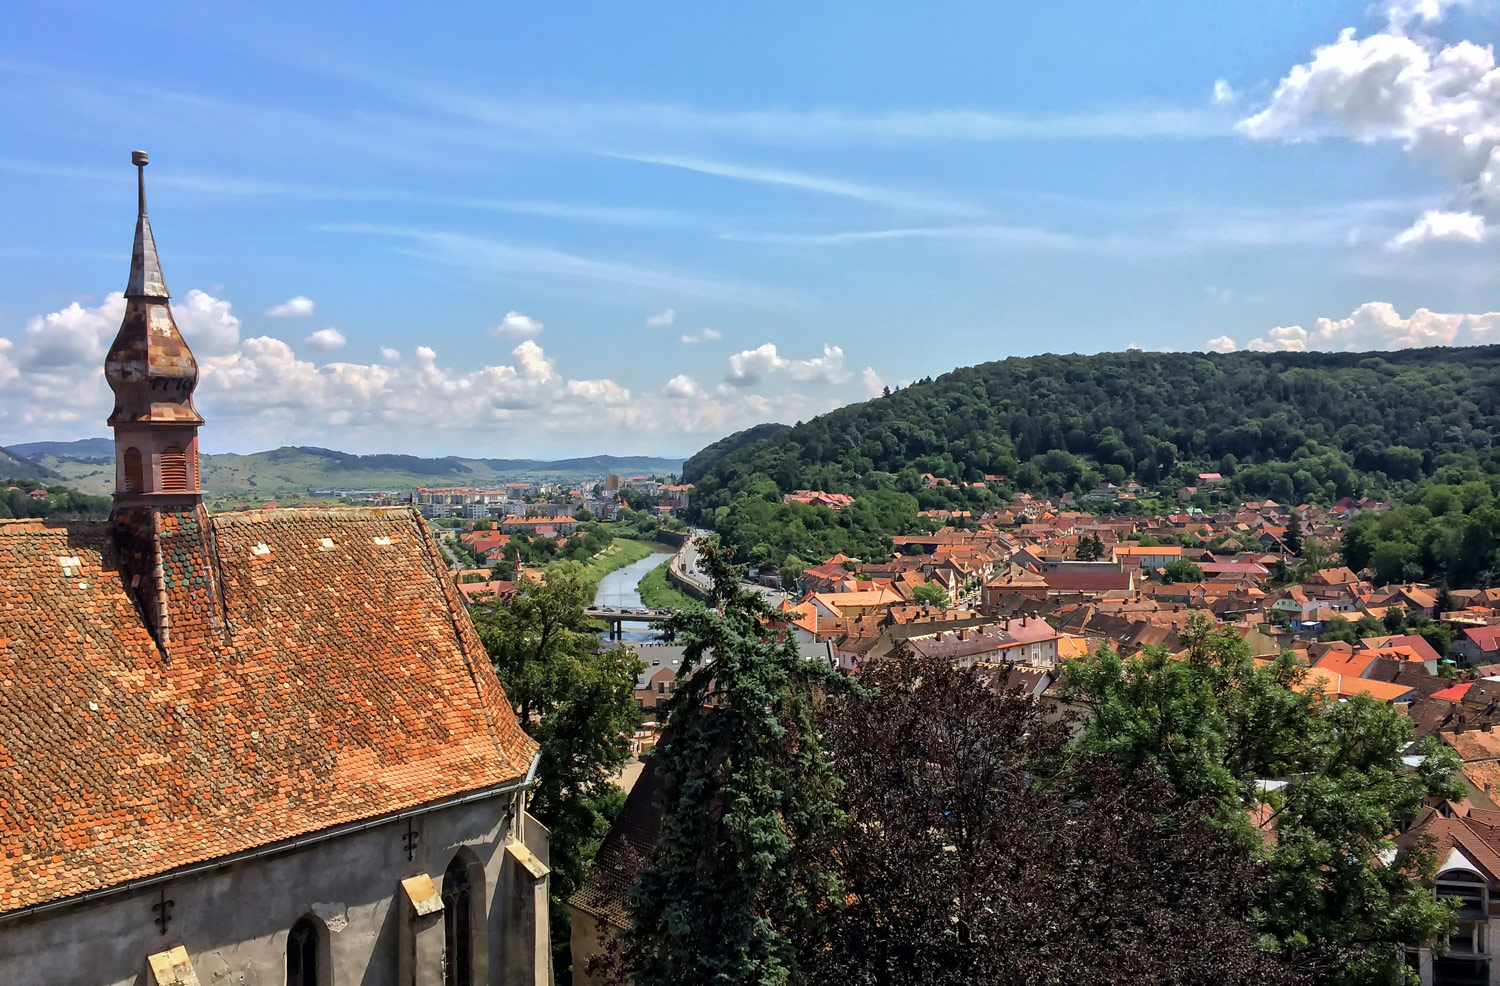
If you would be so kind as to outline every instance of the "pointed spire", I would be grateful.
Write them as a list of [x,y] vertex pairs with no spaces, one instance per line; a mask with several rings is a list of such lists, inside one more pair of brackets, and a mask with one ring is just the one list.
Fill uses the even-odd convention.
[[144,167],[149,163],[146,151],[132,151],[132,163],[138,167],[138,217],[135,233],[129,278],[125,294],[126,298],[142,298],[165,299],[170,297],[161,269],[147,213],[144,185]]

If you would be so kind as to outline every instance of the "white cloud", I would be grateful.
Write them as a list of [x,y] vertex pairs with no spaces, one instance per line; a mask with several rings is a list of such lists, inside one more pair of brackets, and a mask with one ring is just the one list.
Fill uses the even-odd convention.
[[1212,100],[1215,105],[1222,105],[1233,102],[1238,95],[1226,79],[1219,79],[1214,82],[1212,90]]
[[[1278,327],[1246,344],[1245,348],[1252,351],[1303,351],[1312,350],[1383,351],[1422,347],[1483,345],[1500,342],[1500,312],[1477,314],[1454,314],[1433,312],[1421,307],[1407,317],[1401,316],[1391,303],[1367,302],[1343,319],[1319,318],[1312,333],[1299,326]],[[1206,343],[1210,350],[1232,353],[1236,347],[1232,338],[1221,336]]]
[[569,381],[567,385],[568,395],[593,403],[615,405],[627,403],[630,398],[630,391],[607,379]]
[[240,318],[232,314],[230,302],[216,298],[200,290],[194,289],[172,304],[174,320],[195,355],[211,355],[232,351],[239,343]]
[[680,341],[685,344],[693,344],[706,341],[716,341],[722,339],[722,332],[718,330],[710,328],[706,328],[696,333],[685,333],[681,335]]
[[685,374],[677,374],[668,381],[662,390],[668,398],[679,399],[692,399],[704,397],[704,392],[697,382]]
[[1366,143],[1397,141],[1412,155],[1435,162],[1454,181],[1453,212],[1476,212],[1494,218],[1500,210],[1500,75],[1492,47],[1462,40],[1447,46],[1432,38],[1404,33],[1411,24],[1439,20],[1452,0],[1397,0],[1384,8],[1390,24],[1385,30],[1360,38],[1353,27],[1344,29],[1333,43],[1315,49],[1309,62],[1295,66],[1280,81],[1266,107],[1239,122],[1239,131],[1253,138],[1292,141],[1343,138]]
[[1427,210],[1413,225],[1396,236],[1387,244],[1389,248],[1399,250],[1431,242],[1481,243],[1486,235],[1486,223],[1483,216],[1467,212],[1449,212],[1437,210]]
[[884,381],[873,368],[868,366],[862,371],[861,378],[862,385],[866,394],[871,397],[876,397],[882,394],[886,386]]
[[311,333],[304,341],[307,345],[320,350],[330,351],[341,348],[348,342],[343,333],[332,327],[328,327]]
[[499,326],[491,330],[492,334],[502,338],[510,338],[531,339],[541,334],[544,329],[543,323],[514,311],[509,311],[502,320]]
[[644,324],[648,327],[655,327],[668,326],[672,325],[675,319],[675,311],[669,308],[662,312],[647,317]]
[[[445,362],[431,346],[417,346],[404,354],[386,346],[375,363],[341,362],[321,353],[304,359],[286,340],[264,335],[238,340],[239,323],[227,301],[191,291],[176,306],[178,324],[198,356],[202,377],[195,398],[208,421],[204,447],[248,452],[288,444],[311,444],[355,451],[407,451],[423,454],[559,455],[626,447],[685,454],[720,436],[767,420],[808,418],[835,408],[853,395],[793,384],[841,376],[843,355],[834,346],[810,361],[773,358],[776,389],[722,386],[709,392],[685,373],[639,394],[616,379],[571,379],[535,340],[523,339],[496,365],[477,365],[468,358]],[[0,431],[29,437],[65,439],[98,435],[112,400],[103,376],[103,357],[124,312],[124,296],[115,293],[96,306],[74,304],[31,320],[9,338],[0,335]]]
[[1298,326],[1272,328],[1266,337],[1255,338],[1245,345],[1247,350],[1260,352],[1273,351],[1305,351],[1308,347],[1308,334],[1302,327]]
[[790,360],[780,356],[774,343],[766,343],[754,349],[742,351],[729,357],[729,369],[726,379],[731,386],[742,388],[755,386],[763,382],[774,372],[785,372],[790,379],[797,382],[838,383],[846,382],[851,376],[843,365],[844,353],[840,347],[824,343],[822,356],[804,360]]
[[312,299],[299,295],[271,308],[266,312],[267,316],[277,318],[312,316],[315,311],[315,303]]

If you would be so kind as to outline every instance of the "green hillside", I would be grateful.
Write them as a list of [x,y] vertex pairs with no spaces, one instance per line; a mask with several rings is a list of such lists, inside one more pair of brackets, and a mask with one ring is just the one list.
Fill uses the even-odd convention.
[[[1099,354],[1014,358],[956,370],[861,404],[845,407],[727,453],[699,481],[693,504],[700,519],[712,522],[745,559],[776,565],[791,551],[875,551],[921,507],[991,507],[1013,488],[1038,493],[1084,492],[1104,480],[1135,479],[1171,499],[1203,470],[1223,473],[1229,495],[1324,502],[1347,495],[1399,495],[1446,465],[1480,465],[1493,473],[1500,461],[1500,346],[1373,353]],[[855,493],[869,508],[842,512],[779,505],[780,494],[796,487]],[[957,484],[999,474],[1009,481],[982,489],[923,484],[923,472]]]
[[[248,455],[204,454],[200,461],[203,487],[212,496],[228,497],[271,498],[302,494],[311,489],[346,488],[355,489],[406,490],[421,486],[474,485],[529,479],[571,480],[600,477],[612,472],[624,475],[678,474],[682,467],[682,459],[604,456],[560,460],[432,458],[392,454],[357,455],[313,447],[287,447]],[[54,450],[28,460],[90,494],[111,492],[115,474],[112,458],[98,456],[97,439],[74,444],[82,454],[75,453],[63,443],[44,443]]]
[[23,455],[9,448],[0,447],[0,477],[12,480],[55,480],[60,478],[59,474],[44,465],[27,458]]

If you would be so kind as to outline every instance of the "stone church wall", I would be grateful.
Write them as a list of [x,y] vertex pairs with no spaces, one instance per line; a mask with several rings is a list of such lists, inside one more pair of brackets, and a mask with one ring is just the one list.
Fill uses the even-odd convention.
[[[321,940],[319,986],[398,986],[398,968],[411,968],[416,986],[442,986],[443,914],[417,916],[401,880],[426,873],[440,895],[444,872],[458,852],[469,862],[474,905],[483,897],[486,922],[476,938],[475,983],[536,986],[552,982],[547,949],[546,830],[525,814],[521,795],[514,792],[436,809],[409,819],[417,837],[413,860],[406,854],[408,820],[400,819],[289,850],[245,859],[145,887],[0,921],[0,983],[57,986],[158,986],[147,956],[183,945],[201,986],[284,986],[289,929],[304,915],[316,916]],[[172,902],[165,934],[156,922],[162,897]],[[512,836],[530,848],[518,852],[506,846]]]

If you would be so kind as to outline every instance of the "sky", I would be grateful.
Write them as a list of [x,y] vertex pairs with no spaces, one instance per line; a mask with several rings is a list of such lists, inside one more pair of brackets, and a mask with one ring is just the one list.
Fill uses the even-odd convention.
[[686,456],[729,432],[766,420],[793,422],[957,366],[1048,351],[1377,349],[1500,342],[1500,0],[1394,0],[1390,2],[902,3],[361,4],[116,4],[15,0],[0,52],[0,445],[101,436],[110,405],[102,357],[120,322],[136,203],[129,151],[146,149],[149,210],[178,325],[199,358],[203,450],[247,452],[289,444],[434,455],[558,457],[604,453]]

